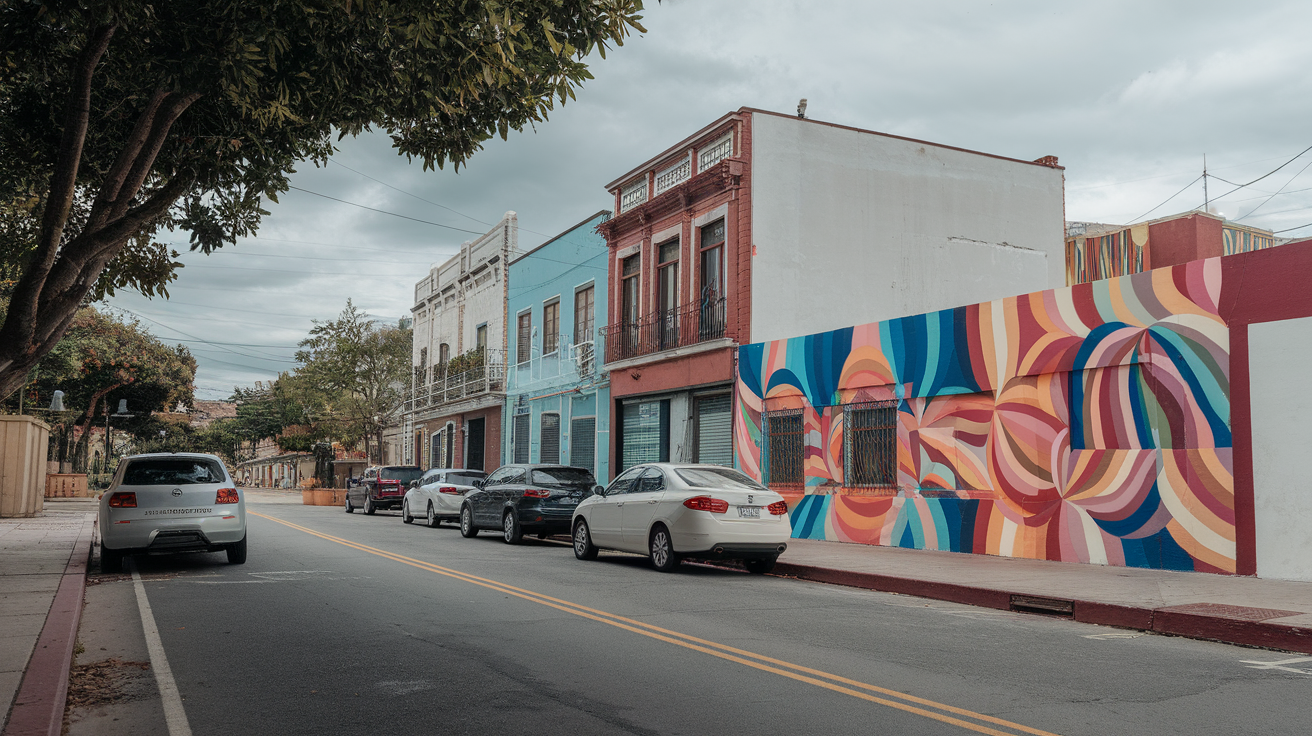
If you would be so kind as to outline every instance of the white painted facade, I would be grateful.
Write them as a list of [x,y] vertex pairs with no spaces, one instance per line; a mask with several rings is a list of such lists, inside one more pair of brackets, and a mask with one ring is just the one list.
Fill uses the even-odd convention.
[[512,211],[505,214],[499,223],[478,239],[463,243],[458,254],[431,268],[427,276],[415,285],[412,366],[426,369],[429,377],[441,358],[441,345],[448,347],[447,360],[476,347],[480,327],[486,328],[486,348],[504,353],[506,346],[506,264],[519,253],[517,215]]
[[751,118],[752,232],[753,237],[751,342],[766,341],[971,304],[1065,285],[1064,242],[1064,171],[1058,168],[757,111]]
[[1312,426],[1307,422],[1312,413],[1312,396],[1298,390],[1312,362],[1312,317],[1253,324],[1248,327],[1257,576],[1263,578],[1312,581],[1312,488],[1306,481],[1306,456],[1312,444]]

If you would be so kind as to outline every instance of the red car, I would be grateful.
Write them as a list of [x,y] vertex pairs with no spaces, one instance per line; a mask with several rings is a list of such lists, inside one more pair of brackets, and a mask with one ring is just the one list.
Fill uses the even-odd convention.
[[416,466],[381,466],[368,468],[362,479],[357,480],[353,485],[348,484],[345,503],[345,511],[350,514],[357,508],[362,508],[366,514],[374,514],[377,509],[400,509],[406,491],[411,481],[420,478],[423,474],[423,470]]

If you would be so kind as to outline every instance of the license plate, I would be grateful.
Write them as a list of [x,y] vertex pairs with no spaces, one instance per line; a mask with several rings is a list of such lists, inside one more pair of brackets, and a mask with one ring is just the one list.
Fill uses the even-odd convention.
[[760,518],[761,507],[757,506],[738,506],[739,518]]
[[559,505],[576,505],[580,502],[578,498],[568,497],[563,498],[559,499]]

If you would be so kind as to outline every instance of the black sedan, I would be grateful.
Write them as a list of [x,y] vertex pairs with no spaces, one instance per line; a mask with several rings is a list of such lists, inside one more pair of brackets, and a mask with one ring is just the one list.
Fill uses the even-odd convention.
[[479,489],[467,495],[461,508],[460,527],[463,537],[474,537],[480,529],[500,529],[507,544],[518,544],[525,533],[535,533],[542,537],[552,534],[569,534],[573,511],[581,500],[599,488],[590,470],[560,465],[532,464],[504,465],[492,473],[479,485]]

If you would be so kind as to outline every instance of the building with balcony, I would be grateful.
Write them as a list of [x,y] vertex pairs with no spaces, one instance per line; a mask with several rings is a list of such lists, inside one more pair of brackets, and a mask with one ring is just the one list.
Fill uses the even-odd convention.
[[731,410],[737,345],[840,328],[855,314],[871,321],[1064,285],[1064,174],[1055,157],[1024,161],[743,107],[724,116],[609,183],[617,214],[599,227],[609,244],[610,320],[604,331],[606,366],[611,373],[612,475],[638,462],[665,460],[733,464]]
[[1225,220],[1222,216],[1200,211],[1192,211],[1130,225],[1114,225],[1085,222],[1067,222],[1066,237],[1066,286],[1137,273],[1152,269],[1183,264],[1195,260],[1270,248],[1287,241],[1278,238],[1270,231]]
[[595,229],[612,214],[603,210],[509,263],[509,320],[512,330],[506,378],[506,400],[503,418],[503,457],[507,462],[560,463],[590,469],[599,479],[608,477],[609,426],[609,373],[601,368],[598,325],[606,325],[608,252],[605,241]]
[[500,465],[501,417],[505,394],[507,281],[506,264],[517,255],[518,227],[516,214],[508,211],[501,221],[481,237],[461,245],[459,253],[433,268],[415,287],[413,315],[413,382],[398,412],[401,433],[405,438],[400,461],[427,468],[440,467],[470,468],[491,471]]

